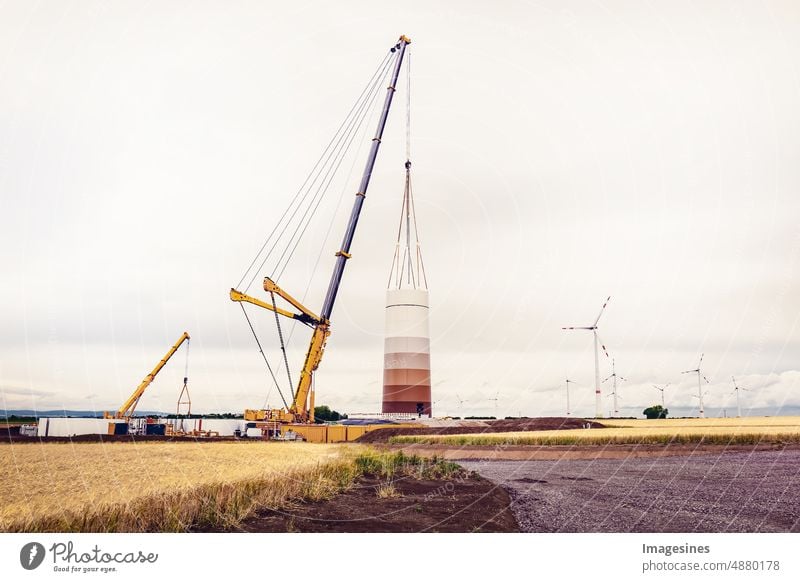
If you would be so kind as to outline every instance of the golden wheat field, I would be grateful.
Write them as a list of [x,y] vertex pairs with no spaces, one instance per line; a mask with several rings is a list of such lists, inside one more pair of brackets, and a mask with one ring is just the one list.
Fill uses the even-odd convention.
[[233,521],[249,512],[254,504],[261,506],[279,505],[290,498],[323,496],[349,479],[353,446],[300,443],[143,443],[75,443],[9,444],[0,447],[0,531],[42,530],[47,531],[180,531],[189,524],[220,519],[205,513],[226,512]]
[[771,417],[709,418],[702,419],[698,418],[664,419],[617,419],[599,420],[605,425],[611,427],[624,427],[639,428],[710,427],[731,428],[736,429],[745,427],[749,428],[758,427],[770,428],[775,427],[784,427],[796,429],[800,428],[800,416],[769,416]]
[[749,444],[761,442],[789,441],[800,442],[800,416],[786,417],[721,418],[717,419],[612,420],[602,421],[608,428],[508,432],[450,435],[422,435],[393,437],[389,442],[400,443],[412,443],[466,445],[528,444],[533,445],[610,444],[661,444],[703,442],[718,444]]

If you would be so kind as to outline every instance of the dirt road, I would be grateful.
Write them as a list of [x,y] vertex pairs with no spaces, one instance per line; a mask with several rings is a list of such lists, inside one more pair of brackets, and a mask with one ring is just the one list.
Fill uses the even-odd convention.
[[696,456],[558,461],[462,461],[458,463],[507,488],[512,498],[512,510],[522,530],[530,532],[800,532],[800,450],[729,452]]

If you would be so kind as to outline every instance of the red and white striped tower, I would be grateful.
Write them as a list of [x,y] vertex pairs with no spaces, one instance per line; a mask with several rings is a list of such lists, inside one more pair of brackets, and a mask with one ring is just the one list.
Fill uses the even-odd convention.
[[429,326],[429,297],[414,208],[410,174],[411,163],[407,160],[405,186],[402,211],[395,252],[387,290],[382,413],[407,413],[430,417],[432,413]]

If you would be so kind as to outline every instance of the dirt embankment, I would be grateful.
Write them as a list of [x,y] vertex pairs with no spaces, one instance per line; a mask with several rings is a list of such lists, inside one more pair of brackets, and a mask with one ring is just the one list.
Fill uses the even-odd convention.
[[403,435],[445,435],[528,431],[582,429],[589,425],[593,428],[605,428],[601,423],[587,419],[559,417],[544,417],[538,418],[508,419],[504,420],[488,421],[482,426],[423,427],[384,428],[367,432],[356,441],[363,443],[386,443],[391,437]]
[[379,497],[378,491],[387,485],[387,479],[369,475],[361,477],[352,488],[325,501],[301,503],[285,510],[266,510],[246,520],[236,530],[206,529],[199,531],[286,532],[402,533],[437,532],[463,533],[476,532],[520,532],[519,526],[510,508],[511,498],[506,490],[470,471],[464,471],[452,478],[432,480],[405,477],[391,481],[393,496]]

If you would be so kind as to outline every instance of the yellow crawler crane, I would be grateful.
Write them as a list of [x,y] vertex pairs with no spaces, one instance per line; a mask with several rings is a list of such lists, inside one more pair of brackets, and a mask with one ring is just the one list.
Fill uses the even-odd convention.
[[[298,321],[312,328],[313,332],[302,370],[290,404],[285,399],[286,409],[247,409],[244,413],[245,420],[272,423],[274,428],[283,423],[314,423],[314,397],[313,376],[321,361],[327,339],[330,334],[330,319],[334,304],[341,282],[346,262],[351,257],[350,250],[359,216],[364,202],[382,138],[406,50],[411,41],[404,34],[390,50],[393,57],[388,57],[387,66],[391,66],[391,75],[377,127],[370,149],[340,250],[336,252],[336,261],[321,312],[318,316],[281,288],[269,277],[264,278],[263,289],[271,295],[271,303],[257,299],[233,288],[230,291],[230,299],[235,302],[252,304],[274,312],[278,315]],[[280,308],[276,305],[275,294],[297,309],[299,313]],[[279,322],[278,329],[288,374],[288,364]]]
[[[121,407],[115,413],[104,412],[104,418],[109,419],[130,419],[133,415],[140,399],[149,385],[151,384],[155,377],[169,360],[174,355],[184,342],[190,340],[189,332],[184,332],[176,342],[154,368],[142,381]],[[184,387],[188,379],[184,377]]]

